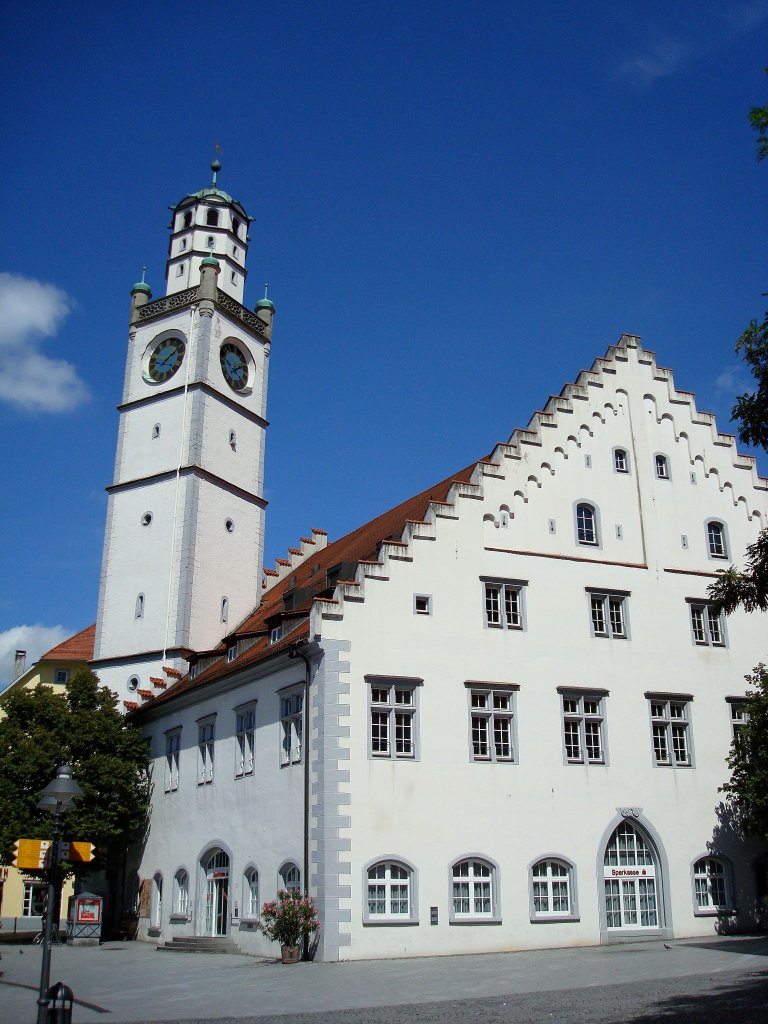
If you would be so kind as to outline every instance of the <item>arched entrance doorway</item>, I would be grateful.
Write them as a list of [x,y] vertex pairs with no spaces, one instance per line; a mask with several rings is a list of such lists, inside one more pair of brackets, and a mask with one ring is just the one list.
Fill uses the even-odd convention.
[[658,930],[660,926],[660,871],[654,851],[643,833],[628,821],[623,821],[612,833],[606,845],[604,856],[604,906],[606,927],[609,935],[620,930]]
[[223,936],[227,934],[228,926],[229,878],[229,857],[222,849],[215,849],[204,856],[202,865],[205,875],[205,908],[203,924],[203,934],[207,936]]

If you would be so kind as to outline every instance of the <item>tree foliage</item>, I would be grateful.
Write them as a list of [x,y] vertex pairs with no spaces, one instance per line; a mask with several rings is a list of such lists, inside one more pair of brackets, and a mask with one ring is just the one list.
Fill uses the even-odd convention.
[[[737,422],[739,439],[744,443],[768,450],[768,311],[760,323],[754,318],[737,342],[736,351],[741,353],[756,382],[756,390],[739,395],[732,411],[732,419]],[[709,594],[715,605],[715,610],[730,613],[741,607],[748,611],[768,611],[768,527],[765,527],[755,543],[747,548],[745,570],[732,567],[719,573],[718,578],[709,588]],[[768,156],[768,105],[752,108],[749,121],[758,133],[757,157],[760,161]]]
[[761,662],[746,679],[748,684],[746,706],[748,720],[741,728],[732,746],[728,762],[731,772],[731,779],[722,788],[731,798],[739,810],[741,823],[746,834],[768,840],[768,667]]
[[63,838],[93,842],[98,853],[93,868],[118,865],[127,844],[144,836],[150,793],[147,748],[139,728],[126,722],[117,709],[117,699],[87,668],[74,674],[63,693],[56,693],[44,685],[10,693],[3,703],[6,716],[0,723],[0,863],[11,864],[15,839],[21,838],[51,838],[51,815],[36,808],[42,790],[55,775],[58,766],[68,762],[84,796],[64,815]]

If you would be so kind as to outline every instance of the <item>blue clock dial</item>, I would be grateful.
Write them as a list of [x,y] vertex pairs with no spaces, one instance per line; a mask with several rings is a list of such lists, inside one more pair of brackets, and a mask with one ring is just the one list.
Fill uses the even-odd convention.
[[185,354],[185,345],[182,339],[175,337],[171,337],[159,342],[152,352],[149,360],[148,369],[149,378],[156,382],[163,382],[171,378],[177,371],[181,365]]
[[221,347],[220,354],[220,361],[223,374],[230,387],[237,392],[243,391],[248,386],[249,374],[248,363],[244,354],[236,345],[229,342]]

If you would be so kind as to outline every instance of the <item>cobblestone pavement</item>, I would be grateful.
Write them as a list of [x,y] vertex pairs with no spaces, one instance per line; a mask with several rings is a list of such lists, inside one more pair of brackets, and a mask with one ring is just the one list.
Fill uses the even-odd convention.
[[[665,943],[650,942],[611,946],[485,955],[284,966],[267,960],[242,956],[162,953],[143,943],[119,943],[89,948],[54,948],[51,981],[64,980],[76,993],[73,1024],[151,1022],[162,1024],[400,1024],[562,1024],[618,1022],[625,1024],[761,1024],[768,1020],[768,937]],[[0,1024],[21,1024],[35,1020],[41,950],[37,947],[2,946],[0,973]]]

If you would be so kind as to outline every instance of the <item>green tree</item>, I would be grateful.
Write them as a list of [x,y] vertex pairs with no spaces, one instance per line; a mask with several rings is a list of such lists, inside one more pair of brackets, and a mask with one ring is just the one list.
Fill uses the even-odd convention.
[[[74,675],[63,693],[55,693],[46,685],[11,693],[2,703],[6,717],[0,720],[0,864],[12,863],[14,843],[17,838],[51,838],[51,815],[36,808],[42,790],[55,775],[58,765],[68,763],[84,793],[73,809],[66,812],[63,819],[63,838],[94,842],[97,856],[90,869],[105,868],[109,874],[119,874],[127,845],[142,838],[146,825],[150,791],[147,747],[140,730],[118,713],[116,695],[98,683],[97,676],[85,668]],[[90,868],[78,867],[76,871],[82,872]]]
[[[738,811],[742,828],[746,834],[768,839],[768,668],[761,662],[746,679],[748,686],[746,708],[748,719],[734,740],[728,762],[732,777],[722,788]],[[761,323],[753,319],[737,343],[736,350],[742,354],[756,381],[756,390],[739,395],[731,415],[738,424],[738,435],[741,441],[768,450],[768,312]],[[741,607],[747,612],[768,611],[768,526],[761,531],[755,543],[747,547],[745,569],[733,567],[719,573],[717,581],[710,586],[709,593],[717,609],[730,613]],[[750,114],[751,126],[758,132],[757,160],[768,158],[768,106],[753,108]]]
[[[760,324],[754,318],[736,343],[736,351],[741,353],[756,382],[756,390],[739,395],[732,411],[732,419],[737,422],[739,439],[744,443],[768,450],[768,311]],[[756,542],[747,548],[745,569],[732,567],[719,573],[718,578],[709,588],[709,593],[718,611],[732,612],[741,607],[748,612],[768,610],[768,526],[761,531]],[[768,105],[753,108],[749,115],[752,126],[758,133],[757,160],[768,158]]]
[[746,706],[748,721],[742,726],[733,743],[728,763],[731,770],[731,778],[722,788],[738,807],[741,826],[746,834],[768,839],[768,668],[762,663],[755,668],[753,674],[745,676],[748,685]]

